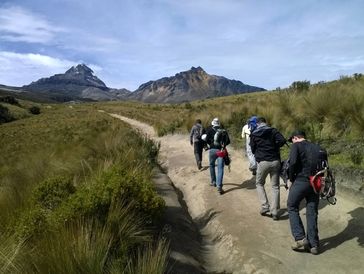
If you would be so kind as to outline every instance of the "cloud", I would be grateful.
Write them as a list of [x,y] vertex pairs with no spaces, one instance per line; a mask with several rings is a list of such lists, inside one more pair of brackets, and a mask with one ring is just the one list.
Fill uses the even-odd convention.
[[68,69],[72,66],[78,63],[69,60],[59,59],[39,54],[28,53],[22,54],[13,52],[5,51],[0,51],[0,82],[1,84],[18,86],[28,84],[33,81],[38,80],[39,78],[52,76],[57,73],[62,73]]
[[20,7],[13,6],[11,7],[6,7],[0,8],[0,40],[8,41],[13,42],[18,42],[37,43],[46,44],[50,42],[54,37],[57,32],[64,31],[60,28],[55,27],[51,23],[44,19],[40,16],[31,12]]

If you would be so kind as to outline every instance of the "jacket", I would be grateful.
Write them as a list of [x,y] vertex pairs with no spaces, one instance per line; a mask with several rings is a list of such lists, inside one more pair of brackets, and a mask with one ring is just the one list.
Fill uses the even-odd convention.
[[[219,126],[211,126],[207,128],[206,132],[207,138],[206,136],[206,141],[210,148],[215,149],[220,149],[223,147],[220,145],[215,145],[214,142],[214,138],[216,131],[222,127]],[[230,143],[230,139],[228,134],[226,130],[227,136],[227,138],[225,146],[229,145]]]
[[197,123],[192,127],[190,134],[190,140],[191,144],[196,142],[200,142],[201,141],[201,137],[205,132],[201,124]]
[[265,124],[261,124],[251,133],[250,138],[251,136],[250,142],[251,148],[257,162],[266,161],[271,161],[280,160],[280,148],[286,143],[286,139],[283,136],[277,129],[269,127]]

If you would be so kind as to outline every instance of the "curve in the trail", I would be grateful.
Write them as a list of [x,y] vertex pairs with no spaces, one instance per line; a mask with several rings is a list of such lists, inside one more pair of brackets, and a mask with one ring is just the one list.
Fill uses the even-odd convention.
[[[118,115],[113,114],[114,117],[125,121],[161,143],[160,161],[173,183],[182,193],[190,214],[207,241],[205,245],[204,259],[207,272],[256,273],[351,273],[364,273],[364,207],[339,195],[337,205],[331,206],[324,201],[320,201],[319,218],[319,229],[321,249],[322,253],[317,256],[307,253],[293,252],[290,247],[292,241],[286,209],[287,192],[281,187],[281,219],[277,221],[259,215],[259,205],[255,188],[255,182],[247,168],[248,164],[241,152],[229,147],[229,152],[232,158],[231,171],[225,169],[224,182],[225,195],[219,195],[214,187],[209,186],[209,173],[206,152],[203,160],[204,171],[198,171],[194,160],[193,149],[189,143],[188,135],[175,134],[157,138],[152,127],[141,122]],[[267,191],[270,198],[270,184],[268,179],[266,186]],[[301,215],[305,224],[305,209],[301,209]]]

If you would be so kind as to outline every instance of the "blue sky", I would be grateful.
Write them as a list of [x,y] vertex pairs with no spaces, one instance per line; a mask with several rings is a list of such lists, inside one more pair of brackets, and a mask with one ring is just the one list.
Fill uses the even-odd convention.
[[173,75],[200,65],[207,73],[223,76],[268,89],[289,86],[293,81],[308,80],[312,83],[337,79],[342,75],[351,75],[355,73],[364,73],[364,0],[247,0],[95,0],[0,0],[0,84],[21,86],[41,78],[64,72],[73,65],[84,63],[92,68],[97,76],[110,87],[134,90],[147,81]]

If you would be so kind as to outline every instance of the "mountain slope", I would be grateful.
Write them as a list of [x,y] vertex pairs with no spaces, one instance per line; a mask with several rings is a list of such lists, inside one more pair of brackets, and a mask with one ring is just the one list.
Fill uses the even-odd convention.
[[140,86],[137,90],[130,94],[129,98],[145,102],[168,103],[176,103],[208,98],[213,97],[225,96],[249,92],[264,91],[263,88],[247,85],[241,82],[242,81],[230,80],[221,76],[209,75],[200,67],[192,67],[190,70],[178,73],[174,76],[170,77],[165,77],[155,81],[150,81]]
[[86,99],[97,100],[115,100],[120,99],[128,95],[130,91],[123,89],[119,90],[115,89],[111,89],[106,86],[104,82],[99,79],[90,68],[83,64],[81,64],[72,67],[63,74],[57,74],[48,78],[43,78],[22,87],[24,90],[36,93],[46,94],[58,101],[81,100]]

